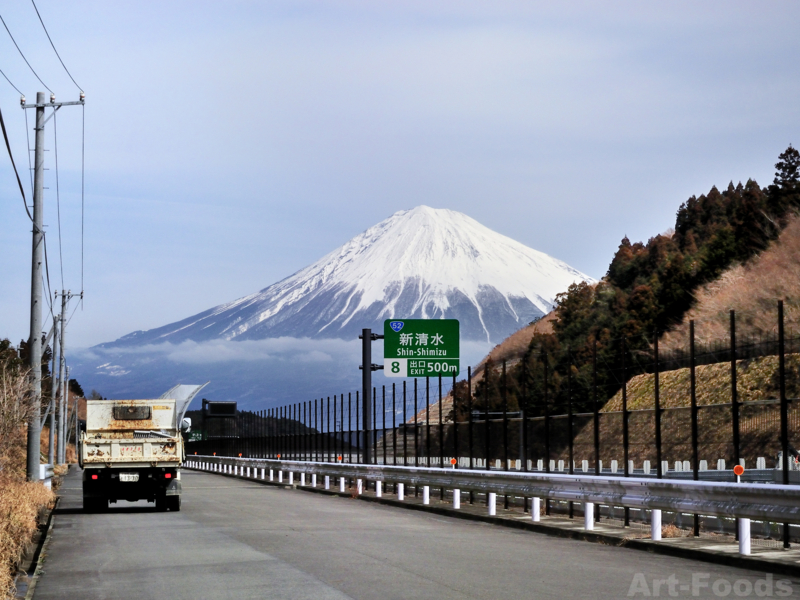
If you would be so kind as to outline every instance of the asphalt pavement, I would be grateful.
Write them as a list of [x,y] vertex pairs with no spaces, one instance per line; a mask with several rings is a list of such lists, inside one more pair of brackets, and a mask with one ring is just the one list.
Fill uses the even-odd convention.
[[62,496],[34,595],[35,600],[64,599],[293,599],[488,599],[641,598],[800,597],[800,580],[627,549],[543,535],[355,500],[275,487],[201,472],[183,471],[183,504],[181,512],[155,512],[152,504],[120,502],[105,513],[89,514],[82,511],[80,470],[72,468],[61,489]]

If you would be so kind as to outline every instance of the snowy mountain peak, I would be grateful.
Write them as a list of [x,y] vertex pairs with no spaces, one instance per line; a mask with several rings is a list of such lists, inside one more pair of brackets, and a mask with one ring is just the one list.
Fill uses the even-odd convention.
[[551,309],[555,296],[575,281],[593,281],[587,276],[560,261],[488,229],[470,217],[456,211],[421,206],[397,212],[299,272],[250,296],[214,308],[180,322],[116,341],[115,345],[221,338],[235,340],[281,337],[331,337],[351,339],[363,327],[381,328],[385,318],[458,318],[461,322],[462,338],[495,342]]

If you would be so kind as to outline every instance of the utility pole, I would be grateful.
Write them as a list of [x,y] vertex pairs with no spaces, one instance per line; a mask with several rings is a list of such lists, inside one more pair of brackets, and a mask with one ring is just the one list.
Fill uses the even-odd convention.
[[49,107],[58,110],[62,105],[84,105],[84,93],[80,93],[80,100],[76,102],[56,103],[54,93],[50,97],[50,102],[46,103],[45,92],[37,92],[35,105],[26,105],[24,96],[21,100],[22,109],[36,108],[35,127],[33,215],[32,248],[31,305],[29,340],[29,359],[31,388],[30,399],[31,414],[28,422],[26,474],[29,481],[40,481],[41,446],[40,442],[41,426],[41,399],[42,393],[41,376],[42,340],[42,269],[44,257],[43,215],[44,165],[44,144],[45,108]]
[[31,413],[28,424],[27,439],[27,467],[26,472],[28,481],[38,481],[40,477],[40,432],[41,404],[41,367],[42,345],[41,341],[42,313],[41,307],[42,297],[43,231],[43,214],[42,205],[44,169],[43,164],[44,152],[45,94],[38,91],[36,105],[33,210],[32,256],[31,305],[29,340],[29,364],[31,371]]
[[60,383],[60,397],[58,403],[60,407],[59,416],[58,457],[58,464],[64,464],[65,460],[67,427],[67,397],[65,392],[67,388],[66,371],[65,346],[66,313],[69,294],[62,290],[61,295],[61,313],[59,319],[61,328],[60,345],[59,377]]
[[[53,335],[52,356],[50,405],[49,426],[49,440],[48,463],[55,466],[55,460],[59,456],[54,447],[56,440],[55,432],[56,424],[56,415],[59,405],[57,387],[59,377],[58,346],[58,341],[59,337],[58,330],[58,323],[54,318],[53,327]],[[57,438],[60,444],[60,434]]]

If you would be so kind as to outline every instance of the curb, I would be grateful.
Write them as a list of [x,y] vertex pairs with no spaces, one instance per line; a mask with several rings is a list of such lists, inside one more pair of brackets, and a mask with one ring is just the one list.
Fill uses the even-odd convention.
[[[497,526],[530,531],[546,535],[633,549],[663,555],[684,558],[750,570],[762,570],[776,574],[800,577],[800,565],[794,566],[770,561],[751,556],[746,558],[736,554],[717,554],[693,548],[683,548],[675,545],[655,542],[649,540],[620,538],[600,532],[568,530],[539,523],[493,517],[486,515],[477,515],[445,507],[408,503],[388,498],[361,495],[356,497],[358,500],[435,514],[459,519],[485,523]],[[189,469],[199,473],[207,473],[246,482],[251,482],[279,488],[292,489],[325,495],[352,498],[352,494],[306,486],[301,487],[297,482],[292,485],[216,472],[210,472],[197,469]]]
[[27,571],[19,574],[27,576],[27,587],[24,596],[18,594],[14,597],[18,599],[31,600],[33,599],[35,588],[42,573],[41,566],[42,559],[46,556],[46,549],[51,539],[54,522],[55,513],[61,500],[61,496],[57,496],[52,509],[48,513],[45,529],[37,544],[31,563]]

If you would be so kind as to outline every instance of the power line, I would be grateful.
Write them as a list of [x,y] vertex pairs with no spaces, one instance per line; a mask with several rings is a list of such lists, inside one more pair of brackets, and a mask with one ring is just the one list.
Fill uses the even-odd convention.
[[0,16],[0,22],[2,22],[12,41],[20,54],[32,72],[44,87],[53,94],[53,90],[46,85],[38,75],[30,64],[18,45],[1,15]]
[[54,109],[53,114],[54,145],[55,165],[57,204],[58,238],[60,267],[62,290],[64,287],[63,256],[62,245],[61,219],[60,216],[60,197],[59,182],[58,159],[57,125],[57,109]]
[[0,124],[9,156],[16,176],[26,212],[30,220],[33,222],[33,218],[28,208],[22,184],[15,163],[8,138],[6,129],[2,115],[2,111],[0,109]]
[[24,95],[11,81],[5,74],[1,69],[0,72],[9,84],[22,96],[24,96]]
[[62,66],[72,81],[81,92],[83,89],[77,83],[74,79],[61,58],[44,24],[41,16],[36,5],[34,0],[31,0],[41,24],[50,42],[52,47]]

